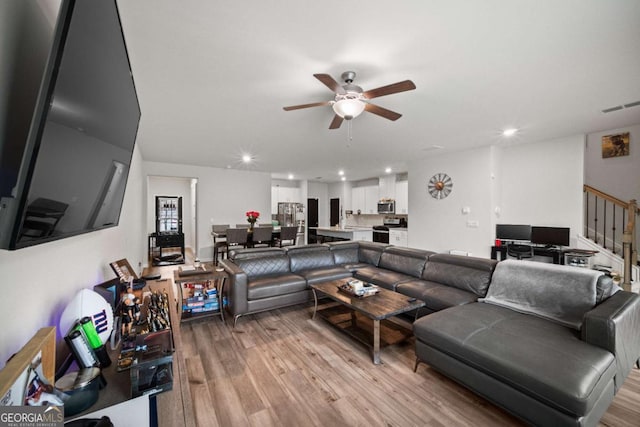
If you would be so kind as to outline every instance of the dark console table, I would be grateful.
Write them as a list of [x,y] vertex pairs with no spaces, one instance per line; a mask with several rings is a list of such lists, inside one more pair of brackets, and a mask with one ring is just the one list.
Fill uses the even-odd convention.
[[[184,263],[185,255],[184,234],[179,232],[164,232],[162,233],[153,233],[149,234],[148,246],[149,250],[149,257],[154,266],[163,265],[182,264]],[[168,255],[163,255],[162,251],[167,248],[180,248],[180,256],[176,255],[166,256]]]

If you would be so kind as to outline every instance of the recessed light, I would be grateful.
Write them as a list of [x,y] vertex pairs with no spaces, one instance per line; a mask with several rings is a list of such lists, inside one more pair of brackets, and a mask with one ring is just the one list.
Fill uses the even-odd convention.
[[509,137],[515,135],[518,131],[518,129],[514,128],[508,128],[503,131],[503,136]]
[[390,172],[391,174],[392,170],[390,167],[386,167],[388,168],[385,168],[385,173],[389,174]]
[[289,180],[291,180],[295,177],[294,176],[293,174],[289,174],[288,177]]
[[245,163],[247,163],[251,162],[252,159],[250,155],[246,154],[245,153],[242,157],[242,161]]
[[341,179],[341,181],[346,181],[346,177],[342,176]]
[[342,176],[344,175],[344,171],[343,170],[339,170],[338,173],[341,177]]

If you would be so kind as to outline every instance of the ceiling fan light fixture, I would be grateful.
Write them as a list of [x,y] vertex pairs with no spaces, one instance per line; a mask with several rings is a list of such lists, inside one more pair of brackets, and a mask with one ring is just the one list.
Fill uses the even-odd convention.
[[342,99],[335,102],[332,106],[335,113],[346,120],[350,120],[360,115],[364,111],[365,107],[365,103],[358,99]]

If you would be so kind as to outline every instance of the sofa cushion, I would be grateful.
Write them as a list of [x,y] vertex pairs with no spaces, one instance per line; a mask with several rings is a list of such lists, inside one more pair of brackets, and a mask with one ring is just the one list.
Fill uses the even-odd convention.
[[464,291],[471,292],[478,296],[483,297],[486,295],[497,261],[488,259],[448,254],[435,254],[430,256],[425,266],[422,276],[424,280],[435,282],[454,287]]
[[340,241],[338,242],[332,242],[326,243],[332,253],[334,257],[334,263],[337,265],[355,265],[359,263],[359,243],[356,241]]
[[421,277],[427,258],[434,253],[432,252],[401,247],[388,247],[381,255],[378,267],[397,272],[417,278]]
[[295,273],[301,276],[306,280],[309,285],[311,284],[335,280],[350,278],[352,277],[352,272],[342,267],[325,267],[310,270],[299,271]]
[[584,314],[596,305],[598,279],[603,273],[597,271],[567,266],[525,261],[505,260],[497,264],[487,295],[482,301],[506,307],[525,313],[534,314],[576,329],[580,329]]
[[416,298],[425,302],[425,307],[432,312],[455,306],[476,302],[478,298],[476,294],[453,287],[438,283],[421,280],[414,280],[398,284],[395,290],[405,295]]
[[361,263],[365,263],[374,266],[378,266],[379,261],[382,253],[389,245],[381,243],[375,242],[370,242],[360,241],[359,244],[358,261]]
[[418,319],[413,326],[415,338],[428,346],[435,348],[540,401],[563,412],[580,416],[589,412],[615,375],[615,359],[610,352],[581,341],[577,331],[535,316],[523,314],[506,308],[484,303],[472,303],[443,310]]
[[358,269],[356,269],[353,274],[354,277],[360,280],[377,285],[390,290],[395,290],[398,283],[404,282],[415,279],[415,277],[406,274],[370,266]]
[[249,279],[265,276],[276,276],[290,273],[290,267],[289,258],[283,253],[281,254],[258,257],[249,257],[241,259],[235,259],[233,262],[244,271]]
[[268,276],[258,277],[252,280],[250,280],[248,284],[247,295],[248,300],[255,300],[307,290],[307,282],[303,277],[289,273],[285,273],[277,276]]
[[290,264],[291,272],[295,272],[314,269],[335,266],[334,258],[327,245],[318,244],[304,246],[292,247],[287,250],[287,253],[290,260]]
[[255,258],[277,256],[283,256],[286,252],[284,248],[268,247],[270,248],[242,248],[230,249],[228,255],[228,259],[233,260],[233,261],[242,259]]

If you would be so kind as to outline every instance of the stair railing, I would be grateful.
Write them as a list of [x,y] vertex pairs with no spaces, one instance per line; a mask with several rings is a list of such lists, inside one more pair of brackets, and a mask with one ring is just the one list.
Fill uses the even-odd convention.
[[592,240],[603,247],[624,258],[623,285],[624,290],[631,290],[631,266],[638,262],[637,247],[638,243],[636,231],[636,218],[640,213],[635,199],[626,202],[587,185],[583,185],[585,210],[584,236]]

